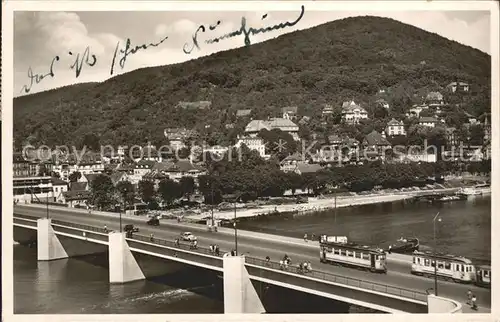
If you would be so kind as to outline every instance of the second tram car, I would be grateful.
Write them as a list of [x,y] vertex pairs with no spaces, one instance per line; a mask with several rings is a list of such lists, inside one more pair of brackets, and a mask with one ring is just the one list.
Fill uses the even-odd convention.
[[476,285],[489,288],[490,286],[491,288],[491,266],[487,265],[480,265],[476,266]]
[[411,268],[411,273],[417,275],[422,275],[428,277],[434,276],[435,270],[434,264],[437,260],[437,265],[436,274],[441,277],[452,280],[456,282],[470,283],[476,281],[476,271],[475,267],[469,259],[462,257],[453,256],[453,255],[434,254],[430,252],[421,252],[415,251],[413,254],[413,260]]
[[348,243],[326,242],[320,242],[320,261],[323,263],[329,263],[365,269],[374,272],[385,273],[387,272],[386,257],[384,250],[367,246],[358,245],[354,243]]

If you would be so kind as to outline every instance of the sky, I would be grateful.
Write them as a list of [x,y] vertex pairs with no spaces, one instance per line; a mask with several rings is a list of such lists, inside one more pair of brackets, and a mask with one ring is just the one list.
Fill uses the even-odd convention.
[[[138,68],[177,63],[233,48],[244,46],[244,36],[239,36],[226,39],[216,44],[205,44],[204,40],[222,35],[240,28],[242,16],[246,18],[248,27],[264,27],[286,21],[294,21],[299,17],[301,3],[297,2],[296,11],[277,11],[267,10],[245,11],[151,11],[147,12],[91,11],[52,11],[38,12],[18,11],[14,12],[14,96],[26,95],[29,87],[29,94],[81,82],[103,81],[111,77],[110,71],[114,54],[116,48],[124,49],[128,37],[132,47],[164,41],[156,47],[150,47],[128,56],[123,68],[119,65],[120,53],[116,57],[113,76],[131,71]],[[490,11],[484,11],[311,11],[306,5],[303,17],[295,26],[251,37],[252,44],[267,40],[291,31],[310,28],[314,26],[346,17],[371,15],[391,18],[440,35],[490,54]],[[184,46],[190,50],[193,45],[192,37],[200,25],[213,25],[220,21],[215,31],[207,31],[198,35],[200,49],[195,49],[187,55],[183,50]],[[83,62],[78,78],[76,68],[71,68],[78,53]],[[34,80],[36,75],[48,75],[38,83]],[[91,55],[88,60],[82,58],[87,47]],[[51,63],[57,55],[60,59],[54,62],[51,69]],[[27,73],[31,67],[32,77]]]

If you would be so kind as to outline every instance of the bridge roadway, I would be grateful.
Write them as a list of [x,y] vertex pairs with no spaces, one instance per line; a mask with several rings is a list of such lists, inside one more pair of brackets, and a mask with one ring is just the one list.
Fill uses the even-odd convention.
[[[377,274],[350,268],[319,263],[319,251],[307,244],[293,243],[282,241],[279,237],[266,239],[257,238],[242,233],[238,235],[238,252],[256,258],[264,258],[269,255],[273,261],[277,261],[287,253],[292,259],[292,265],[301,261],[310,261],[314,270],[363,280],[369,282],[384,284],[400,288],[422,292],[434,287],[434,279],[427,278],[410,274],[411,263],[400,260],[388,260],[388,274]],[[173,240],[185,231],[190,231],[198,237],[198,246],[207,247],[211,244],[218,244],[222,250],[229,250],[234,248],[235,242],[234,234],[230,234],[226,232],[210,232],[203,226],[195,227],[162,220],[159,226],[150,226],[146,224],[147,218],[122,216],[122,225],[130,223],[139,228],[141,235],[148,235],[152,233],[156,237],[168,240]],[[100,227],[107,225],[108,229],[119,230],[119,219],[117,214],[89,213],[51,206],[49,212],[51,218],[72,223]],[[470,285],[438,280],[439,295],[464,303],[468,288],[477,296],[478,305],[486,311],[491,311],[491,290]],[[27,206],[14,206],[14,213],[24,215],[43,218],[47,215],[45,207]]]

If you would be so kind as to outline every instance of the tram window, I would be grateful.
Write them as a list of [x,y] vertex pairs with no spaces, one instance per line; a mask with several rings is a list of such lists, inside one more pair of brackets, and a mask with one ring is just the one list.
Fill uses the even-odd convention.
[[362,254],[364,260],[369,260],[369,254],[365,253]]
[[420,264],[421,264],[421,259],[419,258],[417,258],[417,263]]
[[339,255],[340,255],[340,249],[335,249],[334,252],[334,254]]
[[356,252],[355,254],[355,258],[357,258],[361,259],[362,258],[362,254],[360,252]]
[[451,264],[448,262],[446,262],[444,268],[449,270],[451,268]]
[[424,264],[425,266],[429,266],[430,264],[430,260],[428,259],[424,259]]
[[413,264],[416,264],[416,259],[417,258],[413,257]]
[[346,252],[346,256],[351,257],[353,256],[353,252],[347,251]]
[[341,250],[341,251],[340,255],[345,256],[346,256],[346,250]]
[[485,270],[484,273],[484,277],[489,277],[490,275],[490,271]]
[[431,267],[434,267],[435,265],[435,261],[431,261]]
[[444,264],[442,262],[438,262],[438,268],[442,269],[443,267],[444,269]]

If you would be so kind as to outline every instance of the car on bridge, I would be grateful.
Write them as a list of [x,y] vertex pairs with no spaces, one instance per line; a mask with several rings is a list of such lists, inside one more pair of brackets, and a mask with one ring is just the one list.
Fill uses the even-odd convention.
[[193,241],[197,240],[197,237],[195,236],[190,232],[185,232],[181,234],[181,236],[182,240],[187,241]]
[[147,222],[148,225],[157,226],[161,225],[160,224],[160,222],[158,218],[156,217],[152,217],[154,218],[150,218]]
[[124,226],[124,231],[128,233],[133,232],[139,232],[139,228],[138,227],[134,227],[134,225],[130,224],[128,224]]

